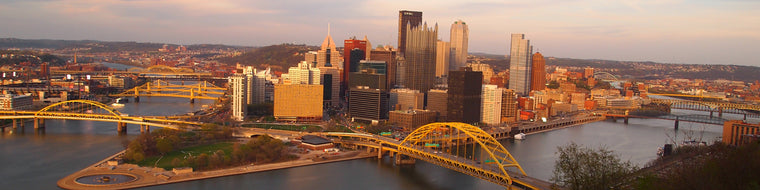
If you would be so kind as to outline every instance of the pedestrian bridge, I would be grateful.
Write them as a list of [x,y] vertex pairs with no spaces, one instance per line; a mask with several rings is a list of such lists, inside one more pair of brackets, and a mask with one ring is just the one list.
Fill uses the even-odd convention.
[[378,150],[379,157],[384,152],[395,154],[397,159],[402,155],[441,166],[503,186],[509,189],[515,188],[524,189],[551,189],[553,184],[527,176],[523,169],[508,151],[494,138],[486,132],[477,127],[463,123],[451,122],[448,123],[433,123],[418,128],[401,141],[394,139],[377,135],[358,133],[342,133],[332,132],[323,134],[329,138],[332,138],[334,142],[346,146],[361,146]]
[[35,129],[44,129],[44,121],[47,119],[72,120],[82,120],[95,121],[112,122],[117,123],[117,131],[121,134],[126,133],[126,124],[135,124],[141,126],[141,132],[149,131],[150,126],[174,129],[191,128],[202,124],[202,123],[183,121],[162,116],[129,116],[120,112],[112,107],[99,102],[88,100],[71,100],[50,105],[37,111],[0,111],[0,119],[8,119],[13,120],[13,128],[16,128],[19,124],[23,125],[23,120],[28,119],[34,120]]

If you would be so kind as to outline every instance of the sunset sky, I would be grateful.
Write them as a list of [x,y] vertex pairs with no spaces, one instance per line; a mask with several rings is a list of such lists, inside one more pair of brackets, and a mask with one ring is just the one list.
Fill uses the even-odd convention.
[[348,0],[293,1],[289,0],[266,1],[222,0],[3,0],[0,4],[0,38],[46,39],[127,41],[186,44],[205,43],[253,46],[261,46],[284,43],[319,45],[326,35],[329,22],[332,36],[341,47],[342,40],[354,36],[361,38],[366,35],[373,45],[397,45],[398,10],[423,11],[423,20],[430,25],[439,23],[439,38],[448,41],[450,24],[459,18],[467,23],[470,31],[469,51],[497,54],[508,54],[510,33],[524,33],[536,50],[547,56],[574,58],[664,62],[668,63],[760,65],[760,1],[752,0],[689,1],[677,0],[554,0],[484,1]]

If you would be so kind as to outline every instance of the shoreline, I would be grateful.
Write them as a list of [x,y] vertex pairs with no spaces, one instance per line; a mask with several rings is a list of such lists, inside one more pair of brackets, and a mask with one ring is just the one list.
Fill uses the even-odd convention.
[[[124,150],[117,153],[69,175],[61,179],[57,183],[57,187],[65,189],[128,189],[169,184],[190,181],[245,174],[268,171],[313,165],[352,160],[370,158],[374,157],[377,155],[363,151],[356,150],[341,153],[340,157],[326,160],[316,161],[308,158],[282,162],[256,165],[247,165],[215,170],[176,174],[171,171],[167,171],[161,168],[146,167],[142,167],[132,164],[120,164],[116,166],[109,166],[107,162],[124,153]],[[128,175],[136,178],[133,181],[115,184],[101,185],[92,185],[79,183],[75,181],[83,176],[102,175],[108,175],[115,174]]]

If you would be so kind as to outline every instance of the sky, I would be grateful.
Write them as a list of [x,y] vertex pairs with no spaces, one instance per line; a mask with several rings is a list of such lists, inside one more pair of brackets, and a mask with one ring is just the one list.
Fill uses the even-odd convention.
[[373,45],[397,45],[398,10],[423,11],[423,21],[431,25],[438,24],[440,40],[449,41],[450,25],[460,19],[467,23],[470,31],[468,51],[495,54],[509,54],[510,33],[524,33],[535,49],[545,56],[571,58],[697,64],[727,64],[760,66],[760,10],[760,1],[752,0],[513,0],[439,0],[433,1],[403,0],[148,0],[0,0],[0,38],[130,41],[181,44],[216,44],[260,46],[288,43],[319,45],[326,37],[328,23],[332,36],[341,47],[343,40],[355,36],[360,39],[366,35]]

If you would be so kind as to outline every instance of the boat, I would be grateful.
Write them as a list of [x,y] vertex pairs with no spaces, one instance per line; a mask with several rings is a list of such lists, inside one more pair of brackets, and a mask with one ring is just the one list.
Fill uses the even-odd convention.
[[524,140],[526,135],[527,134],[522,133],[521,133],[514,135],[514,139],[519,140]]
[[114,103],[110,105],[112,106],[110,107],[117,108],[122,108],[126,105],[119,103]]

